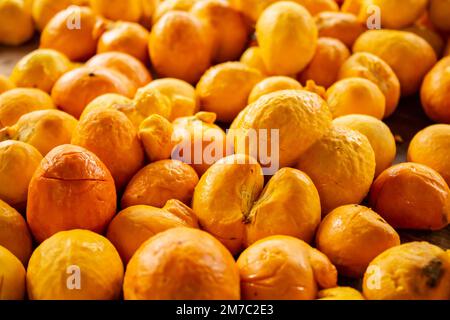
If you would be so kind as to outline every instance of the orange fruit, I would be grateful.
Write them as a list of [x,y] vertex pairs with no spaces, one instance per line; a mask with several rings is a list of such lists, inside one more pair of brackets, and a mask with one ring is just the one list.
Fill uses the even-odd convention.
[[174,77],[192,83],[196,83],[210,65],[210,44],[201,21],[191,14],[179,11],[174,11],[166,14],[154,25],[150,37],[149,46],[149,50],[152,63],[155,70],[160,77]]
[[114,300],[120,297],[124,271],[121,259],[113,245],[104,237],[87,230],[73,230],[59,232],[42,243],[32,254],[27,271],[27,287],[29,300]]
[[396,158],[396,141],[391,131],[387,125],[381,121],[373,117],[364,115],[358,115],[349,115],[336,118],[333,122],[336,125],[344,126],[348,128],[359,132],[367,137],[375,153],[376,168],[375,173],[375,178],[386,169],[390,167]]
[[334,38],[339,40],[347,46],[351,48],[354,43],[359,36],[366,30],[366,26],[354,15],[350,13],[338,12],[322,12],[315,16],[315,21],[317,26],[320,37],[325,37]]
[[249,67],[254,68],[260,71],[263,75],[267,75],[268,73],[262,57],[261,48],[257,47],[253,46],[255,47],[249,47],[242,55],[240,59],[240,62],[248,66]]
[[72,0],[61,0],[57,1],[51,0],[33,0],[31,7],[31,13],[36,26],[41,33],[42,31],[53,16],[62,11],[71,5],[76,4],[76,1]]
[[32,251],[32,239],[25,219],[13,208],[6,203],[0,200],[0,245],[11,252],[13,254],[26,266],[31,255]]
[[46,93],[38,89],[28,88],[14,88],[0,95],[0,128],[14,125],[19,120],[22,115],[38,110],[55,109],[55,106],[50,96]]
[[125,300],[240,300],[239,273],[232,256],[220,242],[206,232],[190,228],[172,228],[151,238],[143,244],[129,262],[126,270],[124,282],[124,294]]
[[410,27],[404,29],[402,30],[414,33],[419,36],[425,40],[431,45],[435,52],[437,56],[437,57],[441,57],[445,47],[445,43],[444,40],[439,33],[431,28],[431,27],[420,25],[416,23],[416,24]]
[[270,75],[293,75],[302,71],[312,60],[316,51],[318,32],[316,25],[312,17],[304,7],[293,2],[277,2],[271,5],[261,14],[256,25],[256,35],[259,45],[264,63]]
[[424,164],[437,171],[446,181],[449,186],[450,184],[450,125],[441,124],[439,125],[433,125],[428,127],[417,133],[410,143],[408,151],[408,161]]
[[70,143],[73,132],[78,123],[78,122],[75,118],[68,114],[59,110],[49,109],[30,112],[22,116],[14,126],[5,128],[0,131],[0,141],[4,138],[24,142],[33,146],[44,156],[55,147],[64,144]]
[[333,127],[320,139],[301,155],[297,168],[307,173],[316,186],[320,195],[322,211],[323,216],[327,214],[332,210],[340,206],[348,204],[357,204],[361,203],[368,193],[374,177],[376,164],[375,161],[375,155],[368,139],[362,134],[344,127],[333,125]]
[[202,111],[212,112],[216,113],[218,121],[231,123],[239,113],[242,110],[247,106],[248,98],[254,86],[264,78],[257,69],[251,68],[239,62],[229,62],[217,65],[209,69],[201,78],[197,85],[196,92],[200,103],[200,107]]
[[31,179],[42,158],[42,156],[37,149],[30,145],[19,141],[8,140],[6,141],[0,142],[0,164],[1,162],[0,173],[0,199],[19,210],[24,209],[27,200],[28,188]]
[[[300,156],[329,130],[331,123],[331,114],[325,101],[318,95],[311,92],[300,90],[284,90],[267,94],[245,108],[236,118],[231,126],[230,136],[232,134],[236,136],[235,143],[235,152],[242,152],[242,147],[240,144],[244,141],[246,146],[247,142],[251,137],[255,129],[259,135],[259,130],[278,130],[278,141],[268,131],[266,140],[263,135],[258,138],[258,146],[261,139],[268,145],[268,156],[278,157],[279,166],[283,167],[295,165]],[[251,148],[246,148],[245,153],[251,154]],[[272,145],[277,143],[276,148],[272,154]],[[260,154],[260,160],[263,160]]]
[[312,300],[316,298],[319,288],[330,288],[336,286],[337,274],[335,267],[331,264],[327,257],[299,239],[286,236],[273,236],[258,241],[243,252],[237,261],[241,279],[241,290],[242,298],[248,300]]
[[400,244],[400,237],[394,229],[376,213],[367,207],[356,205],[346,205],[335,209],[326,216],[320,225],[316,237],[317,249],[324,253],[338,269],[340,275],[357,278],[362,276],[372,260],[381,253],[390,248]]
[[365,297],[370,300],[448,300],[450,295],[450,257],[441,248],[426,242],[411,242],[394,247],[389,249],[377,257],[370,263],[363,280],[363,292]]
[[413,163],[403,163],[394,166],[384,171],[375,181],[371,189],[370,196],[370,203],[374,210],[377,212],[395,228],[429,230],[437,230],[445,228],[448,224],[450,219],[450,190],[444,179],[434,170],[424,165]]
[[219,63],[229,61],[233,61],[239,58],[244,50],[248,41],[249,33],[249,29],[243,16],[240,12],[232,8],[229,3],[219,0],[204,0],[195,2],[190,12],[201,20],[205,24],[204,28],[207,28],[211,35],[212,41],[212,59],[213,63]]
[[319,300],[340,300],[338,301],[347,300],[365,300],[364,295],[363,297],[362,293],[355,289],[350,287],[334,287],[336,288],[331,288],[322,290],[318,292],[318,296]]
[[289,77],[283,76],[271,76],[273,77],[268,77],[259,82],[255,85],[250,93],[248,100],[248,104],[253,103],[261,97],[267,94],[278,91],[287,90],[299,90],[303,89],[302,85],[297,81]]
[[352,114],[363,114],[371,116],[381,120],[385,114],[385,97],[383,93],[375,83],[363,78],[354,78],[348,78],[340,80],[329,88],[326,93],[328,104],[334,118],[345,115]]
[[350,56],[350,52],[342,42],[336,39],[323,37],[318,39],[317,48],[315,55],[310,63],[298,76],[299,81],[303,84],[306,84],[308,80],[313,80],[316,84],[327,88],[334,84],[338,78],[339,71],[342,65]]
[[68,58],[63,54],[51,49],[40,49],[33,51],[24,57],[15,65],[10,78],[13,83],[18,87],[27,87],[40,89],[48,93],[50,93],[54,84],[61,76],[72,68],[72,64]]
[[26,272],[24,267],[18,258],[17,258],[8,250],[0,245],[0,277],[2,280],[2,285],[0,288],[0,300],[23,300],[25,296],[25,290],[26,286],[25,282]]
[[392,69],[386,62],[375,55],[366,52],[354,53],[348,60],[343,63],[339,72],[339,79],[358,77],[367,79],[378,85],[378,86],[385,96],[386,108],[384,117],[390,116],[397,108],[400,98],[401,91],[399,79],[398,78]]
[[151,75],[143,63],[134,57],[125,53],[117,52],[105,52],[97,55],[90,59],[85,65],[86,67],[97,68],[108,68],[116,71],[120,73],[129,79],[137,89],[138,88],[142,87],[149,83],[152,79]]
[[353,47],[353,52],[366,52],[374,54],[386,62],[393,70],[396,74],[400,82],[402,95],[408,96],[417,92],[423,79],[428,71],[431,69],[436,62],[436,55],[433,49],[428,42],[415,34],[409,32],[393,30],[371,30],[364,33],[358,38]]
[[41,242],[60,231],[80,228],[94,231],[100,233],[104,231],[115,213],[116,207],[116,193],[112,176],[103,163],[92,153],[81,147],[70,145],[63,145],[55,148],[46,156],[37,169],[30,183],[28,196],[27,211],[27,221],[36,241]]
[[440,0],[430,0],[429,11],[430,20],[434,26],[441,31],[448,32],[450,31],[450,24],[448,20],[448,16],[450,13],[450,2],[445,0],[444,1]]
[[10,79],[5,76],[0,74],[0,94],[4,93],[5,92],[14,88],[15,86]]
[[96,154],[108,169],[114,179],[117,190],[122,190],[137,171],[143,167],[144,163],[144,153],[135,128],[129,119],[122,113],[116,110],[94,110],[86,115],[79,123],[74,131],[71,142],[72,144],[81,146]]
[[101,53],[115,51],[128,54],[145,63],[149,60],[148,49],[148,44],[150,33],[143,27],[137,23],[118,21],[119,22],[112,23],[108,25],[106,30],[99,39],[97,49],[97,53]]
[[138,172],[129,183],[123,195],[121,203],[123,209],[135,205],[147,205],[162,208],[168,200],[175,199],[179,200],[187,204],[191,201],[194,191],[194,189],[198,182],[198,177],[194,169],[190,166],[180,161],[174,160],[163,160],[149,164]]
[[[168,229],[180,227],[193,227],[198,228],[195,215],[189,207],[176,200],[170,200],[162,209],[144,205],[132,206],[118,213],[116,217],[111,222],[108,228],[107,237],[117,249],[124,263],[127,264],[131,258],[143,243],[153,236]],[[178,216],[169,211],[169,207],[175,202],[181,208],[186,216],[185,220],[183,216]]]
[[47,24],[41,33],[40,48],[54,49],[64,54],[72,61],[85,61],[95,54],[97,46],[97,42],[102,30],[102,23],[90,8],[74,6],[71,6],[66,9],[57,13]]
[[56,105],[62,110],[72,115],[78,119],[86,106],[98,96],[108,93],[117,93],[129,97],[134,95],[136,88],[130,80],[118,72],[107,68],[103,68],[81,67],[68,72],[58,79],[52,90],[52,98]]
[[342,12],[351,13],[355,15],[359,15],[360,12],[362,7],[363,3],[365,0],[343,0],[342,7],[341,5],[341,10]]
[[[302,172],[291,168],[284,168],[278,171],[270,180],[264,189],[264,179],[261,166],[253,159],[243,155],[233,155],[220,160],[210,167],[202,177],[195,189],[192,205],[202,228],[215,236],[234,254],[238,253],[253,243],[268,236],[280,234],[294,236],[306,241],[311,241],[321,218],[320,201],[317,190],[309,177]],[[275,210],[278,215],[272,215]]]
[[426,76],[422,84],[421,93],[421,99],[423,108],[427,115],[433,120],[437,122],[450,124],[450,106],[448,100],[450,84],[450,57],[445,57],[434,66]]
[[106,18],[112,20],[119,20],[137,22],[139,21],[143,13],[142,10],[142,0],[129,0],[125,1],[121,0],[89,0],[90,7],[92,8],[95,13],[101,15]]
[[167,13],[174,11],[180,11],[189,12],[192,7],[195,4],[196,0],[164,0],[156,6],[156,7],[153,14],[153,24],[154,24],[163,16]]
[[0,21],[2,21],[0,28],[0,44],[14,46],[20,45],[31,39],[34,33],[33,20],[31,14],[27,9],[24,1],[20,0],[4,0],[0,2]]

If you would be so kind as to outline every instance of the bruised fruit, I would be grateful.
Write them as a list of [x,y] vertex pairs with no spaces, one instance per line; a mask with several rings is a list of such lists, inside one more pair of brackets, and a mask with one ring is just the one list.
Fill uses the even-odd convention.
[[140,125],[138,133],[148,159],[151,163],[156,161],[170,159],[174,145],[172,137],[173,137],[173,126],[169,121],[160,115],[154,114],[145,119]]
[[54,149],[44,158],[34,174],[29,187],[27,209],[27,220],[34,237],[39,243],[60,231],[80,228],[102,233],[115,214],[116,206],[116,192],[113,178],[104,164],[92,153],[81,147],[70,145],[62,145]]

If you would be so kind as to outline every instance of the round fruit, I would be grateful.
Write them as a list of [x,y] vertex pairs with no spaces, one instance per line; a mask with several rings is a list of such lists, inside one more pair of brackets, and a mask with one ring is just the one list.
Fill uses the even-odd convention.
[[428,117],[437,122],[450,124],[450,105],[449,101],[450,93],[450,57],[446,57],[436,64],[430,72],[426,76],[423,82],[421,90],[421,97],[422,105]]
[[242,155],[233,155],[220,160],[211,167],[202,177],[195,190],[193,201],[193,209],[199,219],[202,228],[215,236],[234,254],[239,253],[242,249],[267,236],[280,234],[294,236],[306,241],[311,241],[321,218],[320,201],[317,190],[308,176],[298,170],[287,168],[279,170],[270,180],[263,191],[264,179],[261,166],[255,160]]
[[250,47],[243,53],[240,59],[240,62],[248,66],[249,67],[259,70],[263,75],[267,75],[268,73],[267,69],[262,58],[261,48],[257,47]]
[[88,61],[85,66],[95,68],[108,68],[116,71],[120,73],[129,79],[133,84],[136,88],[140,88],[144,86],[149,83],[152,79],[151,75],[144,64],[140,61],[132,56],[125,53],[117,52],[105,52],[107,53],[102,53],[95,56]]
[[334,287],[336,288],[325,289],[318,292],[318,296],[319,300],[337,300],[341,301],[346,300],[365,300],[364,296],[357,290],[353,288],[349,287]]
[[136,88],[133,83],[120,73],[110,69],[104,68],[81,67],[68,72],[61,77],[55,84],[52,91],[52,97],[56,105],[62,110],[72,115],[78,119],[86,106],[97,97],[107,93],[117,93],[129,97],[134,95]]
[[446,254],[444,250],[426,242],[411,242],[389,249],[380,255],[371,262],[364,276],[363,289],[364,296],[370,300],[448,300],[450,295],[450,256]]
[[316,186],[319,192],[322,208],[322,214],[326,215],[332,210],[340,206],[348,204],[359,204],[366,196],[370,188],[374,177],[376,164],[375,161],[375,155],[368,139],[360,133],[344,127],[334,125],[330,130],[301,156],[297,168],[309,175]]
[[416,24],[408,28],[402,29],[405,31],[411,32],[421,37],[425,40],[431,45],[435,52],[437,56],[437,57],[441,57],[445,47],[445,43],[444,40],[438,32],[432,29],[432,27],[425,26],[423,25]]
[[0,300],[23,300],[25,296],[25,290],[26,286],[25,282],[26,278],[26,273],[25,269],[20,260],[15,257],[10,251],[0,245],[0,279],[2,279],[2,285],[0,288]]
[[0,246],[1,246],[7,249],[21,261],[23,265],[27,265],[30,256],[32,252],[32,239],[26,222],[20,213],[6,203],[0,200]]
[[137,23],[119,21],[108,25],[107,30],[102,35],[99,40],[96,52],[101,53],[113,51],[120,52],[128,54],[145,63],[149,60],[148,45],[150,34],[146,29]]
[[27,292],[30,300],[114,300],[120,297],[124,272],[122,262],[119,255],[113,245],[104,237],[87,230],[72,230],[57,233],[42,243],[33,253],[30,259],[27,271]]
[[10,90],[14,88],[15,86],[10,80],[10,79],[5,76],[0,74],[0,95],[5,92]]
[[71,6],[66,9],[56,14],[46,25],[41,35],[40,47],[52,49],[56,50],[64,54],[72,61],[85,61],[95,54],[98,40],[101,33],[101,22],[91,9],[86,7]]
[[313,58],[316,50],[317,44],[318,31],[315,23],[312,17],[304,7],[295,3],[283,1],[271,5],[261,14],[256,26],[256,34],[261,51],[263,60],[269,73],[275,75],[291,75],[296,74],[303,70]]
[[32,6],[32,10],[31,12],[36,26],[39,31],[42,31],[50,20],[58,13],[76,2],[77,1],[71,0],[60,0],[56,1],[52,0],[33,0]]
[[273,77],[268,77],[261,81],[256,84],[253,88],[249,96],[248,101],[248,105],[254,102],[264,95],[274,92],[284,90],[299,90],[303,89],[302,85],[297,81],[289,77],[283,76],[271,76]]
[[339,72],[339,79],[358,77],[369,80],[376,84],[385,96],[386,108],[384,117],[390,116],[397,108],[400,98],[401,90],[399,81],[396,75],[390,66],[385,61],[370,53],[360,52],[352,55],[342,66]]
[[[190,208],[178,201],[179,207],[183,209],[188,219],[184,220],[183,218],[172,213],[166,209],[167,204],[162,209],[144,205],[134,206],[128,208],[118,213],[111,222],[108,228],[107,237],[117,249],[124,263],[127,264],[131,258],[143,243],[153,236],[168,229],[180,227],[198,227],[195,215]],[[189,218],[195,222],[190,224]]]
[[247,106],[248,98],[252,89],[263,77],[259,71],[249,67],[239,62],[229,62],[217,65],[207,70],[198,83],[196,91],[200,102],[201,110],[216,113],[218,120],[229,123]]
[[15,65],[10,78],[13,83],[18,87],[27,87],[40,89],[48,93],[50,93],[54,84],[61,76],[72,68],[72,64],[66,56],[54,50],[48,49],[39,49],[30,53],[24,57]]
[[446,181],[449,186],[450,184],[450,125],[440,124],[442,125],[433,125],[428,127],[417,133],[411,142],[408,151],[408,161],[424,164],[437,171]]
[[316,84],[327,88],[331,86],[338,78],[339,71],[342,65],[349,57],[350,53],[347,47],[340,41],[336,39],[323,37],[325,38],[319,38],[316,52],[312,60],[305,70],[299,74],[298,79],[302,84],[306,84],[308,80],[313,80]]
[[385,98],[383,93],[376,84],[363,78],[346,78],[337,82],[326,91],[327,100],[330,110],[335,118],[345,115],[354,114],[363,114],[372,116],[378,119],[382,119],[385,114]]
[[125,274],[124,287],[124,296],[126,300],[240,300],[239,273],[232,256],[220,242],[206,232],[190,228],[174,228],[161,233],[151,238],[143,244],[130,261]]
[[139,21],[142,15],[142,0],[89,0],[89,4],[95,13],[101,15],[106,18],[112,20],[117,20],[137,22]]
[[0,142],[0,182],[0,199],[6,202],[10,205],[20,210],[24,208],[27,200],[28,187],[31,179],[42,158],[42,156],[37,149],[30,145],[23,142],[8,140],[6,141]]
[[450,32],[450,24],[448,20],[448,17],[450,13],[450,2],[447,0],[430,0],[429,13],[430,19],[434,26],[435,26],[440,30],[446,32]]
[[406,96],[411,95],[417,92],[423,79],[428,71],[431,69],[436,62],[436,55],[432,47],[422,38],[410,32],[391,30],[371,30],[362,34],[357,40],[353,48],[353,52],[366,52],[371,53],[379,57],[387,63],[393,70],[396,74],[400,82],[402,94]]
[[116,208],[116,194],[113,178],[103,163],[92,153],[81,147],[69,145],[62,145],[54,149],[46,156],[37,169],[30,183],[28,196],[27,211],[27,221],[36,241],[41,242],[60,231],[80,228],[102,233],[114,215]]
[[154,25],[150,36],[149,49],[151,60],[154,68],[160,77],[174,77],[192,83],[197,82],[201,76],[209,67],[211,54],[210,49],[210,44],[206,33],[201,21],[197,18],[189,13],[178,11],[174,11],[166,14]]
[[395,228],[410,229],[433,230],[438,230],[446,227],[450,220],[450,190],[446,182],[437,172],[430,168],[420,164],[412,163],[404,163],[394,166],[384,171],[375,181],[372,187],[370,197],[370,203],[373,208],[377,212]]
[[381,253],[390,248],[400,244],[400,237],[394,229],[376,213],[367,207],[356,205],[346,205],[335,209],[326,216],[320,225],[316,237],[317,249],[324,253],[338,269],[340,275],[357,278],[361,277],[372,260]]
[[248,248],[242,253],[237,261],[241,279],[241,290],[242,298],[246,300],[311,300],[315,299],[319,288],[331,288],[336,286],[337,280],[337,272],[326,256],[302,241],[288,236],[272,236],[259,241]]
[[326,37],[333,38],[337,39],[341,41],[347,46],[351,48],[358,37],[366,30],[366,26],[354,15],[350,13],[338,12],[322,12],[316,16],[315,15],[315,20],[318,30],[320,37]]
[[33,36],[34,32],[33,20],[30,12],[26,9],[24,1],[20,0],[4,0],[0,2],[0,44],[5,45],[14,45],[14,46],[22,44],[29,40]]
[[[249,140],[254,134],[259,135],[259,130],[278,130],[279,141],[273,140],[277,150],[272,154],[272,149],[270,155],[275,157],[278,149],[279,153],[279,166],[282,167],[294,165],[298,159],[305,151],[328,131],[331,125],[331,115],[325,101],[317,94],[301,90],[285,90],[268,94],[262,97],[255,102],[244,109],[233,122],[230,133],[235,133],[237,137],[241,141]],[[266,139],[267,147],[272,146],[272,132],[267,132],[268,138]],[[250,153],[252,148],[247,148],[246,152]],[[243,147],[235,144],[235,149]]]
[[180,161],[174,160],[162,160],[150,164],[142,169],[132,178],[125,191],[121,203],[123,209],[135,205],[147,205],[162,208],[168,200],[175,199],[179,200],[186,204],[190,203],[194,192],[194,189],[198,182],[198,177],[194,169],[190,166]]
[[373,117],[364,115],[349,115],[337,118],[332,122],[337,125],[344,126],[348,128],[359,132],[367,137],[375,153],[376,166],[375,177],[382,173],[386,169],[390,167],[394,161],[396,156],[396,144],[394,136],[387,125],[381,121]]
[[[57,110],[50,109],[48,110],[33,111],[22,116],[14,126],[0,130],[0,140],[3,138],[21,141],[33,146],[44,156],[54,148],[60,145],[70,143],[73,132],[78,123],[76,119],[67,113]],[[1,137],[3,133],[6,137]]]
[[26,88],[14,88],[0,95],[0,128],[14,125],[20,118],[23,115],[37,110],[54,109],[55,107],[51,97],[46,93],[38,89]]

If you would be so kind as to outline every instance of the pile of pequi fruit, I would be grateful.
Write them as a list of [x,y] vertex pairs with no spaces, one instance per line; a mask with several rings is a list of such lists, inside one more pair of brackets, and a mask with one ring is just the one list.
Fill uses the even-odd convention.
[[[434,232],[448,227],[450,217],[450,0],[435,0],[0,0],[0,50],[24,43],[40,32],[39,48],[21,59],[9,75],[0,75],[0,299],[231,299],[308,299],[450,299],[450,250],[427,242],[401,243],[398,231],[405,229]],[[393,164],[397,154],[396,138],[383,120],[394,114],[401,98],[415,95],[434,124],[417,133],[409,146],[407,163]],[[251,143],[254,131],[278,132],[276,141],[257,135],[258,147],[271,142],[270,155],[277,155],[278,170],[267,175],[268,162],[260,153],[228,145],[237,140]],[[181,144],[185,153],[201,148],[200,158],[193,162],[173,155]],[[348,277],[361,285],[346,287]],[[211,144],[224,147],[211,152]]]

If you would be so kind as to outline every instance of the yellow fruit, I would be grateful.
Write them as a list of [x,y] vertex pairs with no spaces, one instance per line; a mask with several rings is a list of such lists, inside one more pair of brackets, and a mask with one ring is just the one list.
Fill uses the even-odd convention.
[[150,116],[142,122],[139,128],[139,137],[143,145],[146,155],[150,162],[168,159],[170,158],[174,144],[172,137],[173,133],[173,126],[168,120],[161,116],[155,114]]
[[30,39],[33,36],[34,32],[33,20],[30,12],[26,9],[24,0],[4,0],[0,2],[0,44],[7,45],[19,45],[24,43]]
[[169,97],[168,97],[152,85],[140,88],[137,92],[134,98],[134,107],[135,112],[132,114],[124,110],[120,110],[128,115],[137,128],[149,115],[157,114],[162,116],[167,119],[170,119],[172,115],[172,105]]
[[411,25],[422,16],[422,15],[426,10],[428,4],[428,0],[364,0],[361,8],[360,15],[364,20],[369,14],[373,14],[373,11],[367,9],[371,6],[375,6],[379,8],[382,27],[388,29],[399,29],[407,27]]
[[308,80],[313,80],[318,85],[327,88],[336,82],[341,65],[347,60],[350,55],[348,48],[340,41],[336,39],[323,37],[318,39],[318,44],[316,52],[313,59],[307,67],[298,76],[299,81],[303,84],[306,84]]
[[411,242],[389,249],[381,254],[370,263],[363,280],[363,292],[365,297],[370,300],[448,300],[450,296],[450,256],[445,251],[438,247],[426,242]]
[[309,175],[318,189],[321,200],[323,216],[327,214],[332,210],[340,206],[348,204],[357,204],[361,203],[368,193],[374,177],[376,164],[375,161],[375,155],[368,139],[360,133],[346,128],[333,125],[332,129],[324,136],[320,139],[301,156],[297,168]]
[[20,261],[8,250],[0,245],[0,279],[2,279],[0,289],[0,300],[23,300],[25,296],[25,276],[26,272],[24,267]]
[[167,13],[173,11],[183,11],[188,12],[192,7],[195,4],[196,0],[163,0],[156,8],[153,15],[153,24],[154,24],[163,16]]
[[0,95],[5,92],[14,88],[15,86],[6,76],[0,75]]
[[320,37],[326,37],[335,38],[343,42],[347,46],[351,48],[356,40],[366,29],[365,25],[354,15],[350,13],[336,12],[323,12],[315,16],[315,21],[317,26]]
[[346,300],[365,300],[365,299],[361,293],[357,290],[353,288],[349,287],[334,287],[336,288],[325,289],[318,292],[318,296],[319,300],[341,300],[339,301]]
[[423,79],[428,71],[431,69],[436,62],[436,55],[432,47],[422,38],[410,32],[391,30],[370,30],[361,35],[354,44],[353,52],[369,52],[383,59],[393,70],[396,74],[400,82],[402,94],[406,96],[411,95],[417,92]]
[[342,66],[339,72],[339,79],[359,77],[369,80],[378,85],[378,86],[385,96],[386,108],[384,117],[390,116],[396,109],[400,99],[401,89],[399,80],[390,66],[384,61],[375,55],[364,52],[360,52],[352,55]]
[[161,77],[174,77],[192,83],[196,83],[210,65],[210,59],[211,55],[209,39],[201,21],[191,14],[179,11],[174,11],[166,14],[154,25],[150,37],[149,46],[149,50],[152,63],[155,70]]
[[119,255],[114,247],[106,238],[93,232],[85,230],[72,230],[59,232],[46,240],[33,252],[27,270],[27,287],[28,295],[31,300],[113,300],[120,298],[124,269]]
[[22,142],[7,140],[9,141],[0,142],[0,163],[2,164],[0,168],[0,198],[12,206],[18,209],[23,209],[26,203],[29,183],[36,169],[39,165],[42,159],[42,156],[37,149],[32,146]]
[[89,0],[89,4],[95,13],[101,15],[106,18],[111,20],[115,20],[130,21],[135,22],[139,21],[142,15],[142,0]]
[[375,177],[376,177],[387,168],[391,166],[395,159],[396,155],[396,144],[394,136],[387,125],[381,121],[373,117],[364,115],[347,115],[335,119],[333,123],[340,126],[344,126],[348,128],[359,132],[367,137],[375,153],[376,166]]
[[249,67],[239,62],[229,62],[217,65],[209,69],[201,78],[197,85],[196,91],[202,111],[212,112],[216,113],[218,120],[229,123],[233,121],[236,116],[247,106],[248,98],[252,89],[263,77],[259,71]]
[[303,70],[313,58],[316,50],[318,33],[316,25],[312,17],[305,8],[297,4],[289,2],[278,2],[265,9],[258,21],[256,27],[256,34],[264,63],[269,73],[273,75],[291,75],[296,74]]
[[60,0],[56,1],[52,0],[33,0],[32,7],[32,15],[37,28],[41,32],[54,15],[68,7],[73,4],[76,4],[74,0]]
[[432,23],[440,30],[446,32],[450,32],[450,23],[448,19],[450,12],[450,1],[446,0],[430,0],[429,12],[429,16]]
[[15,65],[10,78],[13,83],[18,87],[27,87],[40,89],[48,93],[50,93],[53,86],[60,76],[72,69],[72,65],[69,59],[63,54],[51,49],[39,49],[30,53],[23,58]]
[[258,47],[250,47],[243,53],[240,59],[240,62],[252,68],[254,68],[260,71],[263,75],[267,75],[268,73],[263,60],[262,57],[261,49]]
[[370,81],[362,78],[346,78],[337,82],[326,91],[327,101],[334,118],[345,115],[352,114],[363,114],[372,116],[378,119],[383,119],[385,112],[385,98],[382,92],[377,85]]
[[[32,251],[32,239],[25,219],[13,208],[6,203],[0,200],[0,245],[9,250],[13,254],[26,266],[31,255]],[[1,289],[0,291],[0,297],[1,295]]]
[[55,109],[54,103],[49,95],[41,90],[29,88],[17,88],[8,91],[0,95],[0,128],[14,125],[19,119],[23,115],[33,111],[49,109]]
[[0,140],[5,139],[15,140],[27,143],[33,146],[44,156],[55,147],[64,144],[70,143],[73,132],[78,123],[76,119],[67,113],[57,110],[39,110],[23,115],[14,126],[0,130]]
[[450,184],[450,125],[441,124],[439,125],[433,125],[428,127],[417,133],[411,142],[408,151],[408,161],[419,163],[426,165],[440,173],[449,186]]
[[248,99],[248,105],[254,102],[264,95],[270,93],[283,90],[299,90],[303,89],[302,85],[294,79],[284,76],[272,76],[274,77],[269,77],[261,81],[254,86],[252,90]]
[[[245,108],[236,118],[231,126],[232,131],[237,135],[239,139],[246,140],[254,134],[253,130],[257,130],[256,135],[261,134],[257,131],[261,129],[272,130],[278,130],[279,138],[279,144],[276,145],[276,149],[279,150],[279,163],[280,167],[290,166],[294,165],[302,154],[327,132],[331,125],[331,114],[324,100],[317,94],[301,90],[284,90],[265,95],[252,104]],[[268,132],[267,145],[268,150],[272,144],[271,132]],[[270,149],[268,155],[276,156]],[[246,152],[250,153],[250,148],[246,148]],[[235,151],[240,146],[235,144]]]
[[191,85],[185,81],[173,78],[165,78],[161,79],[157,79],[149,84],[144,88],[151,90],[156,90],[169,99],[171,103],[171,112],[169,120],[175,120],[176,118],[194,115],[199,109],[195,88]]

